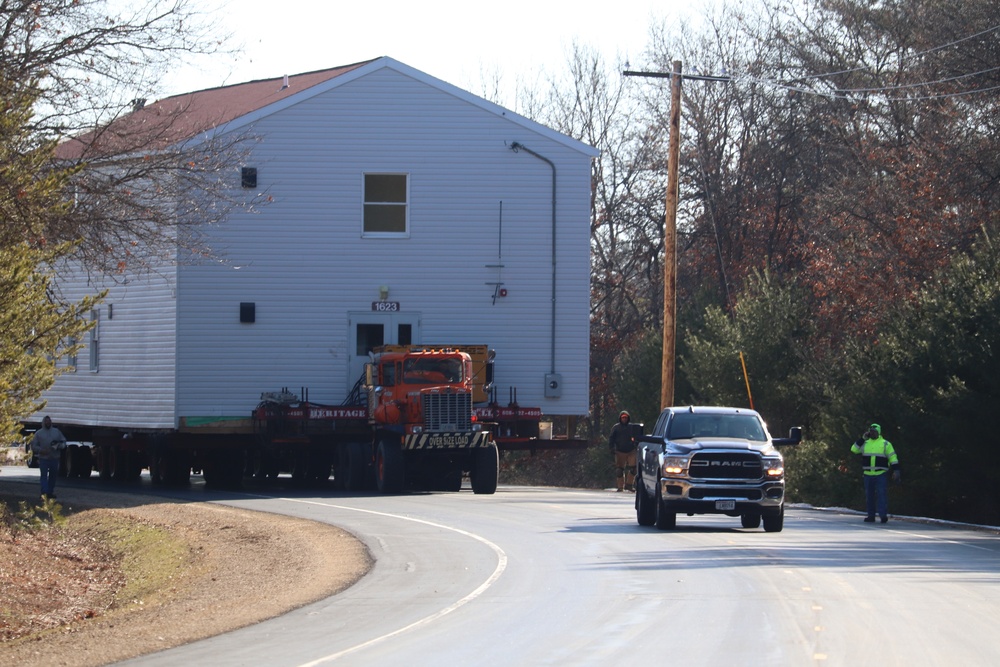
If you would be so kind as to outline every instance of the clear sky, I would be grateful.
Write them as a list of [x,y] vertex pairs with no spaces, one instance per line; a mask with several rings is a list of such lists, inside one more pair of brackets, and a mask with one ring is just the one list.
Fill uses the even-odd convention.
[[597,48],[611,63],[618,55],[636,61],[646,48],[650,24],[695,14],[702,3],[689,0],[504,0],[500,2],[474,2],[447,0],[355,2],[302,0],[228,0],[228,5],[217,13],[219,28],[232,34],[234,46],[243,45],[243,54],[234,58],[218,58],[199,67],[183,69],[170,78],[164,95],[332,67],[387,55],[433,76],[478,94],[483,91],[482,82],[499,78],[505,89],[534,82],[541,71],[562,71],[573,41]]

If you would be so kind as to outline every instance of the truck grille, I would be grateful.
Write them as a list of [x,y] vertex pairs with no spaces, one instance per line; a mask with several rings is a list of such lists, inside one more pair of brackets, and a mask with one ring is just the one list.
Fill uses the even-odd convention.
[[714,452],[704,452],[693,455],[689,468],[689,474],[692,479],[731,479],[754,480],[760,479],[763,474],[761,459],[757,454],[748,452],[738,453]]
[[424,425],[427,432],[453,432],[470,431],[472,427],[472,397],[470,392],[454,393],[433,393],[429,392],[424,394],[422,398]]

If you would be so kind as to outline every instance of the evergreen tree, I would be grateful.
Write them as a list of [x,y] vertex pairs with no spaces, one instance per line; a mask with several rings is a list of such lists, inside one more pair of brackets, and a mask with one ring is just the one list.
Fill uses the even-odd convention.
[[8,81],[0,81],[0,191],[0,350],[0,438],[8,442],[16,436],[20,426],[18,420],[42,407],[38,397],[53,384],[58,369],[67,370],[69,366],[57,363],[61,356],[75,354],[77,342],[90,325],[82,316],[97,302],[95,297],[75,303],[61,303],[51,288],[51,267],[72,250],[72,244],[48,242],[45,231],[71,207],[61,199],[62,187],[71,172],[48,170],[54,145],[50,142],[39,141],[29,126],[36,95],[35,86],[17,86]]

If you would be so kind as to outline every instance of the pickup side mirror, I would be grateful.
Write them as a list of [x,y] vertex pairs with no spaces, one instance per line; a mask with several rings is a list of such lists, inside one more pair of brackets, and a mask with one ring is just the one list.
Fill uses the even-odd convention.
[[802,427],[792,427],[789,432],[789,438],[777,438],[773,439],[773,445],[776,447],[791,445],[798,445],[802,440]]
[[647,449],[651,450],[655,448],[657,450],[661,453],[665,453],[667,446],[666,440],[664,437],[651,434],[644,434],[636,437],[635,439],[638,447],[639,446],[645,445]]

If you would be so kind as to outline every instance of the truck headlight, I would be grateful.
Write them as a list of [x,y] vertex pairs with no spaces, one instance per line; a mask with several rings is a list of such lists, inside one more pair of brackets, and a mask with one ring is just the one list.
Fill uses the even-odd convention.
[[662,465],[663,474],[667,476],[683,474],[687,470],[689,462],[689,457],[670,456],[665,458]]
[[765,476],[771,479],[779,479],[783,477],[784,471],[782,460],[764,460]]

